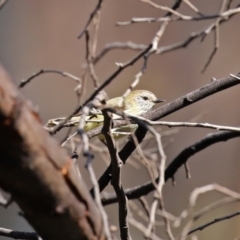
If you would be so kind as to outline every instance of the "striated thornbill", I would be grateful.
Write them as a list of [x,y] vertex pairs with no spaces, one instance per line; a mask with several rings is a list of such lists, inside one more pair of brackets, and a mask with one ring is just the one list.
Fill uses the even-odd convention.
[[[157,103],[164,102],[164,100],[158,99],[152,92],[145,90],[136,90],[130,92],[126,97],[122,103],[123,98],[121,97],[116,97],[111,99],[106,102],[106,107],[115,109],[131,115],[139,116],[146,113],[152,109]],[[104,117],[98,109],[96,112],[89,115],[86,119],[86,123],[84,127],[84,131],[88,131],[98,127],[103,124]],[[112,129],[113,134],[114,138],[119,138],[125,135],[129,135],[131,133],[136,130],[137,126],[136,124],[131,124]],[[65,125],[66,127],[71,126],[78,126],[81,117],[80,113],[69,120]],[[47,127],[51,127],[56,126],[60,122],[66,118],[55,118],[57,119],[52,119],[47,122]],[[113,119],[117,119],[122,118],[114,113],[113,115]],[[100,134],[99,138],[101,139],[104,137]],[[119,106],[121,102],[121,108]]]

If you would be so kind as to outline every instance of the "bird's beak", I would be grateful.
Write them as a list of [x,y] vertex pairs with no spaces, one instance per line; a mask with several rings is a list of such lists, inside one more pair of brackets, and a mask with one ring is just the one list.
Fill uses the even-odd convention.
[[164,102],[166,101],[162,99],[159,99],[152,101],[157,104],[158,103]]

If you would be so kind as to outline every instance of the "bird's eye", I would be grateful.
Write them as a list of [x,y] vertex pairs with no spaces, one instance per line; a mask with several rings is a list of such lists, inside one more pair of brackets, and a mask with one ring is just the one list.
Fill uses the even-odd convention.
[[148,97],[146,96],[141,97],[144,99],[142,100],[146,100],[144,101],[148,100]]

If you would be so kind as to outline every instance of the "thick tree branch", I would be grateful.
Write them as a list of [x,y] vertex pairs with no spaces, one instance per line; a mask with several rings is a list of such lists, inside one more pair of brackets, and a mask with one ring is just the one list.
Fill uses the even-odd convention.
[[112,184],[116,194],[118,200],[119,206],[119,225],[120,229],[121,237],[122,240],[130,240],[132,239],[130,233],[127,219],[128,209],[128,202],[123,189],[121,181],[121,172],[122,164],[123,164],[119,157],[117,153],[117,150],[111,130],[112,121],[111,114],[106,111],[103,111],[104,121],[104,123],[102,131],[104,135],[106,140],[106,144],[108,148],[111,160],[112,166]]
[[21,240],[19,239],[28,240],[40,240],[41,238],[34,232],[24,232],[16,231],[9,229],[4,228],[0,228],[0,236],[2,236],[6,237]]
[[83,181],[80,181],[76,174],[73,163],[67,154],[49,134],[43,129],[41,121],[31,105],[19,94],[17,90],[10,81],[3,69],[1,67],[0,72],[0,130],[1,134],[0,143],[0,187],[11,194],[12,198],[19,206],[23,212],[24,216],[43,239],[73,240],[86,239],[106,239],[103,233],[102,220],[100,214],[87,190]]

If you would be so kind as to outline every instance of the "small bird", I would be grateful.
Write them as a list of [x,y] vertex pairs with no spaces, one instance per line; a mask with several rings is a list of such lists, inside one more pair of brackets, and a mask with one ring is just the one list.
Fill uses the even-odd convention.
[[[111,99],[106,102],[106,108],[112,108],[116,110],[124,112],[124,113],[136,116],[139,116],[148,112],[158,103],[164,102],[164,100],[157,98],[152,92],[145,90],[134,90],[129,93],[126,97],[122,103],[123,97],[116,97]],[[88,131],[98,127],[103,124],[104,118],[100,110],[93,109],[90,114],[86,119],[86,123],[84,127],[84,131]],[[117,128],[112,129],[112,132],[115,139],[119,138],[125,135],[128,135],[133,132],[137,129],[137,124],[128,124],[128,125]],[[64,126],[68,127],[71,126],[78,126],[81,115],[82,114],[78,114],[70,119]],[[60,122],[66,118],[55,118],[57,119],[52,119],[47,122],[46,126],[51,127],[56,126]],[[113,113],[112,119],[121,119],[121,117]],[[101,134],[98,138],[102,139],[104,138]]]

